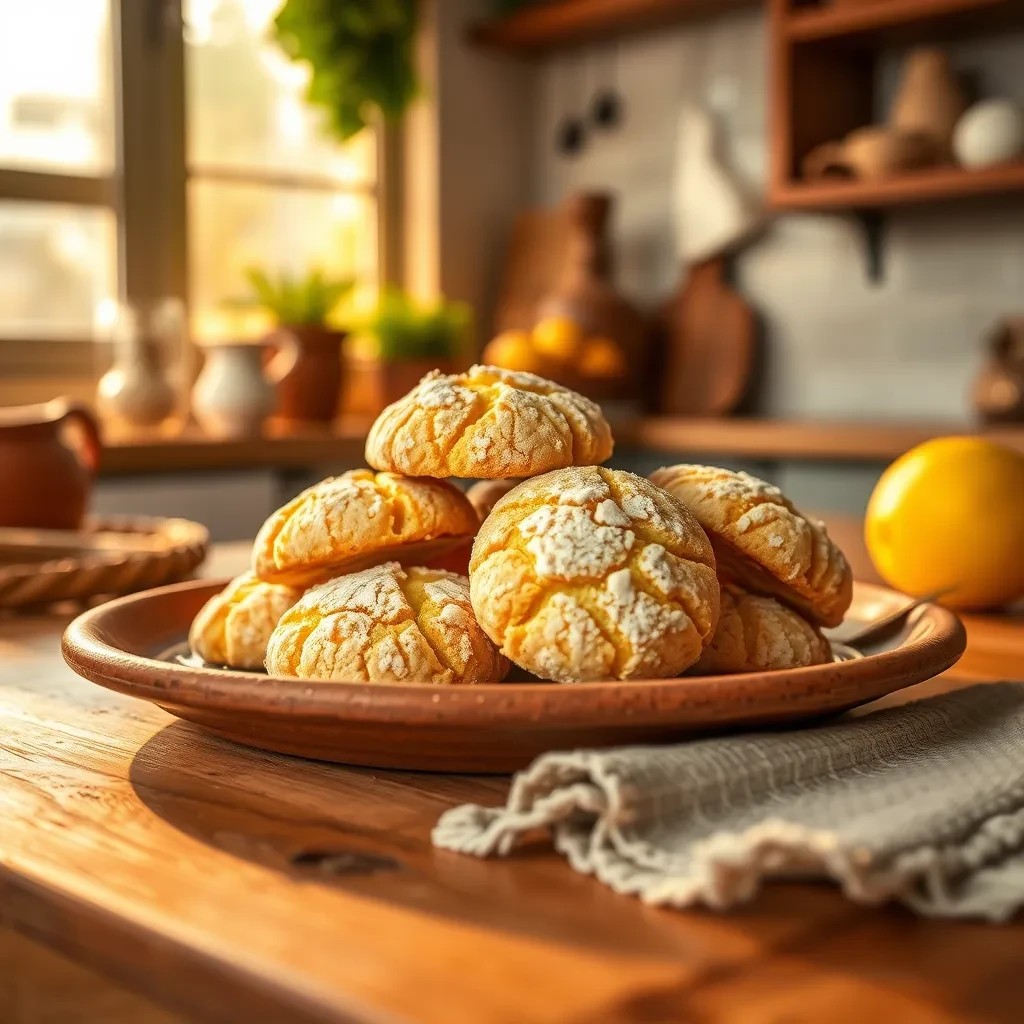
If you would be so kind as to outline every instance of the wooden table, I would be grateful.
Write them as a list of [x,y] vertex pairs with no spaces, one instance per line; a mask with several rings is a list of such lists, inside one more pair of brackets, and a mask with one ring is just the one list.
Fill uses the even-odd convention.
[[[159,710],[77,679],[61,662],[57,640],[68,617],[0,618],[0,1020],[7,1024],[205,1021],[420,1021],[441,1024],[597,1024],[601,1022],[860,1022],[1019,1021],[1024,1019],[1024,921],[1004,927],[919,920],[903,910],[858,908],[827,885],[771,885],[755,903],[729,914],[651,909],[574,873],[541,840],[506,860],[481,861],[433,850],[428,833],[442,810],[464,801],[500,802],[508,780],[352,769],[260,753],[209,737]],[[918,696],[974,679],[1024,675],[1024,617],[969,619],[970,650],[957,671],[908,692]],[[245,559],[243,551],[216,551],[210,575],[225,575]]]

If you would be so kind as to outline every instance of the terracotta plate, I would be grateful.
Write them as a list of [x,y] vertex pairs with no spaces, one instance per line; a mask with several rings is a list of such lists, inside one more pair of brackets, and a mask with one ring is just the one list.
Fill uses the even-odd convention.
[[[84,613],[70,625],[63,639],[64,658],[77,673],[101,685],[154,702],[175,715],[229,739],[268,750],[358,765],[444,771],[503,772],[521,768],[542,751],[664,741],[697,732],[778,725],[837,713],[938,674],[955,663],[965,648],[965,630],[953,612],[925,604],[894,632],[864,650],[865,657],[796,670],[756,674],[564,685],[510,682],[469,687],[437,687],[409,684],[316,683],[179,663],[173,653],[182,648],[193,615],[224,583],[200,581],[174,585],[115,600]],[[907,598],[879,586],[857,583],[850,618],[874,619],[904,603]]]

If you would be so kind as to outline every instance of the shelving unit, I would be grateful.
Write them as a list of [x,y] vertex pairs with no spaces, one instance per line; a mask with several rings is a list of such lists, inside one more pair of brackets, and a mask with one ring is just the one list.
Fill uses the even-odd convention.
[[771,204],[775,209],[785,211],[833,211],[879,209],[973,197],[1024,193],[1024,162],[976,170],[951,167],[931,169],[875,182],[833,180],[788,182],[775,188],[771,194]]
[[784,31],[789,40],[800,42],[835,40],[853,40],[874,44],[921,40],[923,33],[936,40],[952,33],[987,31],[1024,24],[1024,5],[1008,0],[867,0],[863,2],[845,2],[796,8],[785,18]]
[[771,99],[772,128],[769,206],[783,210],[806,209],[855,210],[885,208],[995,193],[1024,192],[1024,164],[971,171],[955,167],[934,168],[877,182],[830,180],[808,182],[800,177],[801,160],[815,147],[873,122],[876,50],[897,41],[903,44],[933,42],[946,36],[997,31],[1013,25],[1024,26],[1023,0],[839,0],[835,3],[794,6],[792,0],[769,0],[769,31],[772,60]]
[[476,23],[469,31],[470,42],[516,53],[541,52],[560,47],[566,47],[599,39],[616,37],[669,24],[698,19],[737,8],[761,6],[763,0],[556,0]]
[[1024,161],[977,170],[945,165],[874,181],[836,179],[805,180],[801,174],[801,162],[816,146],[844,138],[849,132],[874,122],[877,53],[883,46],[925,44],[1024,26],[1024,0],[834,0],[830,3],[799,4],[794,0],[768,0],[771,63],[770,102],[772,128],[767,199],[769,208],[780,212],[807,211],[849,213],[863,224],[869,277],[876,280],[884,274],[883,244],[886,213],[902,207],[992,196],[1024,195]]

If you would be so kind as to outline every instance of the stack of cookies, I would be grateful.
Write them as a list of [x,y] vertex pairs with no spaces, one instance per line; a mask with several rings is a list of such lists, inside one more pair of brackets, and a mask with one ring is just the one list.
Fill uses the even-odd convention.
[[[613,454],[612,433],[598,405],[578,394],[535,375],[477,365],[461,376],[433,373],[379,416],[367,437],[366,460],[376,471],[356,470],[317,484],[271,515],[256,538],[251,569],[202,608],[189,635],[194,652],[208,662],[314,680],[464,684],[502,680],[511,661],[540,678],[559,682],[675,676],[692,666],[699,672],[752,671],[814,664],[832,657],[818,626],[838,623],[852,596],[849,568],[820,525],[806,519],[775,489],[746,475],[693,465],[660,470],[649,479],[599,466]],[[450,478],[479,480],[465,495]]]

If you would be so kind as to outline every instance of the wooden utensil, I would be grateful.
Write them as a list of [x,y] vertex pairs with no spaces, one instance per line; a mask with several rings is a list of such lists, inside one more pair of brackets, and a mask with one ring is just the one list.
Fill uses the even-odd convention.
[[[696,732],[777,725],[843,711],[940,673],[956,662],[966,646],[966,633],[954,612],[926,604],[898,630],[864,649],[862,658],[787,671],[708,677],[582,683],[564,686],[535,682],[436,687],[423,684],[315,682],[186,665],[175,662],[197,610],[227,581],[185,583],[117,600],[84,613],[67,629],[61,649],[73,670],[101,685],[156,703],[172,713],[229,739],[263,749],[352,764],[437,771],[504,772],[521,768],[543,751],[673,740]],[[850,618],[870,618],[903,605],[905,597],[881,586],[857,583]]]
[[666,304],[659,319],[664,353],[664,370],[661,388],[661,411],[668,415],[705,416],[723,416],[735,411],[745,396],[754,370],[756,351],[756,322],[751,306],[728,284],[726,257],[718,255],[693,265],[678,292]]

